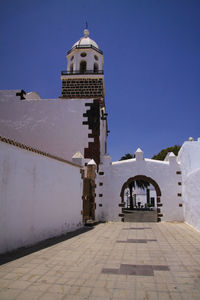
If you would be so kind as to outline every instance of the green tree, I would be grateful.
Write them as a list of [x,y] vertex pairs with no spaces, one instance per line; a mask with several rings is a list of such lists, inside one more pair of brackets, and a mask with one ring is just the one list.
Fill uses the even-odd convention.
[[166,156],[169,153],[167,152],[172,152],[177,156],[179,151],[181,147],[182,146],[176,145],[174,145],[174,146],[163,149],[157,154],[152,157],[152,159],[159,160],[164,160]]
[[129,153],[126,154],[120,158],[120,161],[123,160],[131,159],[135,157],[131,154]]

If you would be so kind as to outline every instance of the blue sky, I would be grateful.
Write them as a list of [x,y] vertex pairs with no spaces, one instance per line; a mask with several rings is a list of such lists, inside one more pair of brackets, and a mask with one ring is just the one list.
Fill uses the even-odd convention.
[[108,151],[113,160],[117,160],[125,153],[134,153],[138,147],[142,148],[146,157],[151,157],[163,148],[177,144],[181,145],[190,136],[196,138],[200,137],[200,6],[200,0],[100,0],[79,0],[75,1],[63,0],[0,0],[0,89],[23,89],[27,91],[37,91],[44,98],[55,98],[61,96],[61,88],[60,71],[66,69],[66,53],[82,35],[87,20],[91,38],[95,40],[104,54],[104,64],[106,95],[106,104],[110,133],[108,139]]

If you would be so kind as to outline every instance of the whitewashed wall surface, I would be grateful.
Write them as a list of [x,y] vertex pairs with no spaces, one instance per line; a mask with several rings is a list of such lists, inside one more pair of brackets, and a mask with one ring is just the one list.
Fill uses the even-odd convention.
[[[39,99],[35,95],[35,99],[20,100],[20,97],[16,95],[17,90],[0,90],[0,135],[40,150],[63,158],[67,160],[71,160],[72,156],[79,151],[84,155],[84,148],[88,148],[88,143],[93,141],[93,138],[88,138],[88,134],[92,132],[86,125],[82,125],[82,122],[87,120],[82,116],[89,109],[85,105],[85,103],[92,103],[93,99],[64,99]],[[33,93],[32,97],[37,93]]]
[[[96,213],[98,218],[106,220],[120,220],[118,215],[122,212],[119,206],[121,199],[120,195],[123,184],[130,178],[139,175],[149,177],[157,183],[161,191],[161,196],[160,200],[162,204],[161,211],[162,216],[161,221],[183,221],[183,212],[181,192],[182,192],[182,186],[178,184],[181,182],[180,167],[176,160],[175,156],[171,154],[167,161],[159,161],[143,158],[143,152],[140,150],[135,152],[136,158],[123,161],[114,162],[112,163],[109,156],[105,156],[104,164],[100,165],[100,171],[102,171],[104,175],[98,175],[97,182],[97,195],[101,194],[102,196],[97,198],[97,209]],[[103,182],[103,186],[99,186],[99,182]],[[99,206],[100,203],[103,206]]]
[[196,229],[200,231],[200,140],[196,141],[191,141],[185,142],[179,152],[178,159],[180,162],[182,172],[183,184],[183,194],[184,210],[184,214],[185,222],[192,226]]
[[82,181],[80,171],[80,167],[66,163],[28,151],[0,141],[0,238],[0,254],[24,246],[30,245],[42,240],[74,230],[82,226],[82,217],[81,213],[82,207]]

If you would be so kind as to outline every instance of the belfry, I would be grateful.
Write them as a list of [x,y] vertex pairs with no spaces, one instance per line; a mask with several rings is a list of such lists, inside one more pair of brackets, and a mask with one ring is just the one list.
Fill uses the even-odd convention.
[[60,98],[67,99],[79,98],[83,99],[88,98],[101,98],[102,102],[103,102],[105,94],[103,64],[104,66],[103,52],[99,48],[96,42],[89,37],[89,30],[86,28],[84,31],[84,36],[77,41],[67,53],[67,70],[61,72],[62,88],[62,94]]

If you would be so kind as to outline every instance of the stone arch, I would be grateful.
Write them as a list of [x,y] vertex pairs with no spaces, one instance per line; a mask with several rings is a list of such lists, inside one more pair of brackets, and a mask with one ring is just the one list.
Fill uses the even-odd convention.
[[154,187],[156,191],[157,199],[157,216],[158,216],[157,220],[158,222],[161,221],[161,217],[163,216],[161,212],[161,210],[162,204],[160,199],[162,194],[159,186],[156,181],[151,178],[144,175],[136,175],[136,176],[129,178],[123,185],[121,189],[120,198],[121,196],[121,203],[118,205],[121,206],[122,210],[121,214],[118,215],[120,216],[122,221],[124,221],[124,219],[123,208],[125,204],[124,199],[124,191],[127,186],[132,182],[138,180],[143,180],[148,182],[152,184]]

